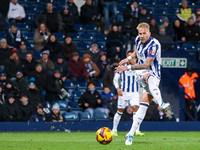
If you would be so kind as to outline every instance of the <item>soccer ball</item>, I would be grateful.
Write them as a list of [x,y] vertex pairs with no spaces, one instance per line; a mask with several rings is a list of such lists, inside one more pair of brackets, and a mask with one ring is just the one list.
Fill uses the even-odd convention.
[[101,144],[105,145],[110,143],[113,139],[113,134],[111,130],[112,129],[110,129],[107,127],[103,127],[99,129],[98,129],[96,133],[96,140]]

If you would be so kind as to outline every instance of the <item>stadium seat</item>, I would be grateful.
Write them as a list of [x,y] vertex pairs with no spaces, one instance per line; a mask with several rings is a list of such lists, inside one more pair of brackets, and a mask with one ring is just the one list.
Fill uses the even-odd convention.
[[73,121],[71,122],[75,121],[75,122],[79,121],[79,118],[77,114],[72,112],[65,112],[67,113],[63,113],[63,114],[65,118],[65,119],[66,122]]
[[96,83],[96,89],[103,89],[103,83],[98,81],[94,83]]
[[75,24],[74,29],[78,32],[85,32],[85,29],[83,25],[81,24]]
[[95,37],[96,40],[107,40],[107,35],[105,34],[96,34]]
[[68,0],[57,0],[57,5],[59,5],[64,6],[67,1]]
[[177,12],[177,8],[168,8],[167,10],[167,14],[171,16],[175,16]]
[[93,120],[88,112],[81,112],[80,115],[80,122],[89,121],[94,121],[94,118]]
[[145,0],[144,3],[147,7],[156,7],[156,0]]
[[51,107],[52,107],[50,102],[46,101],[46,106],[45,107],[49,109],[51,109]]
[[88,41],[92,41],[90,42],[94,41],[95,38],[94,38],[93,34],[88,33],[85,33],[81,34],[81,37],[83,42]]
[[167,15],[167,9],[165,8],[159,8],[155,10],[155,15],[157,16],[161,16],[159,15],[163,16],[161,15]]
[[34,38],[34,34],[36,33],[32,32],[28,32],[24,34],[24,39],[27,40],[33,40]]
[[26,5],[30,4],[29,3],[29,0],[18,0],[18,3],[21,5],[25,4]]
[[109,121],[109,116],[107,114],[100,112],[95,112],[94,115],[95,122],[96,120],[97,122],[100,121]]
[[53,8],[59,12],[61,12],[63,8],[63,6],[56,6]]
[[57,0],[43,0],[44,4],[45,5],[50,2],[54,4],[52,5],[57,5]]
[[181,5],[181,1],[174,0],[170,0],[172,1],[169,3],[171,3],[171,7],[175,8],[179,8]]
[[76,44],[78,45],[77,46],[80,51],[82,51],[86,50],[90,48],[90,44],[89,43],[81,42]]
[[169,0],[157,0],[156,2],[156,6],[161,7],[166,7],[164,8],[170,7],[170,3]]
[[125,7],[131,2],[124,0],[119,0],[118,2],[118,6],[121,7]]
[[98,42],[98,46],[99,50],[106,51],[106,42]]
[[156,19],[157,24],[160,25],[163,23],[163,18],[164,20],[165,16],[157,16]]
[[188,1],[188,5],[190,8],[194,8],[198,7],[198,5],[196,6],[194,2],[192,1]]
[[41,5],[43,4],[43,0],[29,0],[29,4],[32,5],[32,4]]
[[82,39],[81,40],[81,35],[78,33],[69,33],[72,37],[74,42],[75,41],[81,41]]
[[74,100],[76,101],[69,101],[68,103],[68,107],[70,111],[83,111],[83,109],[78,106],[78,100]]
[[64,83],[65,87],[67,87],[69,89],[74,89],[74,85],[72,81],[68,80],[65,80]]
[[87,33],[99,33],[98,27],[96,25],[92,24],[86,24],[85,27]]
[[58,103],[59,107],[60,105],[60,110],[67,110],[68,108],[68,101],[64,100],[59,100],[61,101],[54,101],[52,102],[52,106],[56,103]]
[[0,32],[0,39],[3,38],[7,37],[6,36],[6,33],[4,32]]
[[[144,6],[144,4],[143,0],[137,0],[138,4],[139,7]],[[130,0],[130,4],[132,1],[133,0]]]
[[77,87],[78,89],[76,90],[82,89],[86,89],[87,85],[87,81],[82,81],[81,83],[77,82]]
[[147,13],[150,15],[155,15],[155,7],[147,7],[146,10],[147,8]]
[[31,29],[31,27],[27,24],[21,23],[17,23],[16,25],[20,30],[21,31],[30,31]]
[[39,60],[41,58],[42,54],[42,52],[40,51],[34,51],[34,55],[36,60]]
[[197,51],[194,45],[192,44],[183,44],[182,47],[182,49],[186,51],[191,55],[195,57],[196,57],[197,53]]
[[125,8],[126,7],[118,7],[117,10],[117,14],[123,14],[123,12]]
[[26,13],[39,13],[39,10],[37,5],[32,5],[24,7]]
[[177,18],[176,16],[170,16],[168,17],[169,23],[170,24],[172,25]]
[[118,25],[122,24],[123,20],[124,22],[124,18],[122,14],[118,14],[116,20],[117,20],[117,24],[120,24]]
[[73,98],[71,99],[75,100],[78,100],[84,92],[85,91],[79,91],[81,90],[77,91],[72,91],[71,95]]
[[38,15],[37,13],[28,13],[26,14],[26,18],[29,22],[33,22],[34,20]]
[[60,40],[64,41],[65,34],[63,33],[54,33],[54,35],[55,35],[57,40]]
[[196,48],[198,51],[199,53],[200,51],[200,44],[198,44],[197,43]]
[[79,57],[82,58],[85,53],[85,51],[79,51]]

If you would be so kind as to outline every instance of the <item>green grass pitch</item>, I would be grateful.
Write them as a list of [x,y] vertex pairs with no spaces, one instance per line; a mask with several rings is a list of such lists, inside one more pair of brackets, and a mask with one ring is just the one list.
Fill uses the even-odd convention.
[[73,132],[69,133],[61,132],[5,132],[7,133],[0,132],[0,150],[144,150],[148,149],[153,150],[200,150],[200,132],[145,132],[145,137],[139,137],[135,136],[133,140],[133,145],[129,146],[124,145],[126,132],[118,132],[119,137],[114,137],[113,141],[107,145],[102,145],[97,142],[95,136],[95,132]]

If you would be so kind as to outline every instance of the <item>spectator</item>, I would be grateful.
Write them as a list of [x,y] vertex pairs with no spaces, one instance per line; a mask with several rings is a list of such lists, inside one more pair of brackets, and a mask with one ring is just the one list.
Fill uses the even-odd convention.
[[[188,68],[187,67],[185,74],[180,77],[179,82],[182,85],[180,86],[185,88],[185,92],[187,95],[185,95],[185,109],[187,113],[186,114],[186,121],[195,121],[189,116],[193,116],[191,117],[195,118],[195,108],[192,101],[191,102],[190,98],[194,100],[195,100],[196,97],[194,85],[197,81],[197,80],[199,77],[197,73],[193,73],[192,69]],[[188,98],[187,94],[188,95],[190,96]]]
[[103,78],[103,76],[106,70],[108,70],[110,66],[110,61],[108,61],[106,56],[102,50],[100,53],[100,58],[97,64],[98,69],[99,67],[100,73],[99,77],[102,78]]
[[110,114],[109,112],[110,119],[113,119],[114,116],[117,111],[117,109],[118,97],[117,96],[115,97],[114,98],[110,103],[109,108]]
[[35,109],[38,105],[38,104],[42,104],[40,105],[45,106],[46,102],[40,91],[38,89],[35,84],[35,78],[31,78],[29,84],[28,84],[26,93],[28,97],[29,100],[29,104],[30,102],[31,104]]
[[72,38],[70,34],[67,34],[64,39],[66,40],[62,43],[63,56],[66,61],[69,61],[70,58],[72,53],[77,52],[79,51],[77,51],[77,47],[74,43],[70,42],[72,41]]
[[36,51],[41,51],[44,47],[44,46],[47,42],[50,35],[51,34],[48,29],[44,23],[41,23],[37,29],[35,30],[34,39],[34,47]]
[[16,79],[11,81],[13,82],[13,87],[19,91],[21,93],[23,93],[26,89],[28,84],[28,80],[23,78],[23,76],[22,72],[18,71],[16,74]]
[[1,0],[0,3],[0,13],[3,15],[4,19],[6,18],[8,13],[10,2],[10,0]]
[[13,82],[9,80],[7,80],[6,83],[6,85],[4,89],[5,90],[4,93],[6,101],[7,101],[8,97],[9,94],[13,94],[15,98],[19,98],[21,93],[20,92],[20,91],[13,87]]
[[55,35],[53,34],[51,34],[47,43],[45,44],[44,49],[48,49],[50,51],[50,55],[49,58],[54,62],[56,60],[57,56],[61,51],[62,53],[62,49],[61,45],[57,40]]
[[[7,103],[6,102],[6,101],[4,93],[4,86],[1,82],[0,85],[0,105],[3,104]],[[1,119],[0,118],[0,120],[1,120]]]
[[144,119],[146,121],[153,121],[155,117],[155,115],[154,115],[157,108],[157,104],[153,101],[150,102],[152,103],[150,103],[148,108],[147,111],[147,112]]
[[176,15],[180,21],[181,22],[181,26],[185,25],[183,24],[187,22],[189,18],[193,17],[194,19],[195,15],[195,14],[192,13],[192,9],[190,8],[189,7],[187,1],[188,0],[182,0],[182,4],[178,10],[177,11]]
[[15,96],[12,94],[8,94],[7,99],[7,103],[5,105],[5,115],[6,121],[11,122],[15,122],[20,121],[20,112],[19,107],[15,99]]
[[77,80],[80,84],[81,82],[86,80],[87,72],[87,68],[86,68],[84,63],[79,57],[79,56],[78,52],[74,52],[74,54],[73,52],[69,61],[68,60],[68,65],[70,69],[70,80],[72,80],[74,84],[76,84]]
[[9,22],[22,23],[26,22],[26,18],[25,18],[26,16],[23,6],[18,3],[18,0],[11,0],[9,7],[8,15],[7,15]]
[[114,98],[114,95],[111,93],[110,86],[105,85],[103,89],[103,92],[101,94],[103,106],[105,108],[109,108],[109,106],[111,102]]
[[173,24],[174,36],[175,34],[174,38],[174,41],[185,41],[186,39],[185,40],[184,30],[183,26],[180,25],[180,20],[176,19]]
[[63,58],[62,53],[59,53],[57,56],[57,61],[54,62],[55,68],[56,69],[60,71],[61,73],[61,78],[63,82],[67,79],[69,78],[70,72],[70,71],[67,61],[64,61]]
[[34,71],[35,69],[35,67],[37,63],[34,58],[33,59],[32,53],[26,53],[25,60],[22,61],[22,64],[24,76],[28,76],[30,72]]
[[122,23],[122,32],[125,36],[125,44],[126,48],[125,48],[126,50],[130,39],[131,39],[131,50],[133,50],[133,47],[135,43],[135,39],[138,34],[137,31],[136,26],[137,28],[138,22],[138,18],[139,14],[138,14],[139,12],[138,5],[137,1],[133,1],[132,4],[128,5],[127,6],[123,12],[124,20]]
[[107,53],[111,60],[111,64],[112,63],[114,59],[118,59],[121,54],[121,49],[123,45],[120,44],[121,41],[123,43],[124,43],[124,39],[123,34],[118,30],[118,26],[115,22],[112,26],[112,32],[111,30],[107,36],[107,40],[119,40],[120,42],[111,42],[110,41],[106,43],[107,51]]
[[6,38],[8,45],[13,47],[18,48],[20,47],[22,41],[24,41],[23,35],[22,35],[21,31],[17,28],[15,23],[11,23],[10,28],[6,34]]
[[68,96],[65,94],[63,94],[64,92],[61,91],[66,91],[65,93],[67,92],[67,90],[65,88],[64,82],[62,81],[60,72],[59,70],[55,70],[54,73],[54,75],[50,78],[49,79],[47,83],[47,88],[45,97],[46,101],[53,102],[53,101],[66,100],[64,99]]
[[74,0],[69,0],[66,2],[66,6],[67,4],[69,8],[69,13],[72,14],[73,17],[75,21],[75,24],[79,23],[79,14],[77,5],[74,3]]
[[84,110],[84,112],[89,112],[91,116],[92,119],[94,115],[94,113],[98,112],[102,112],[103,114],[104,110],[100,107],[102,107],[102,102],[100,93],[96,90],[96,85],[94,81],[91,81],[87,83],[87,88],[85,92],[81,96],[78,101],[79,106],[83,108]]
[[[166,36],[165,27],[164,25],[160,25],[159,29],[160,27],[160,31],[159,34],[158,34],[154,36],[160,43],[161,41],[161,46],[162,50],[172,50],[172,45],[168,44],[170,43],[174,42],[173,41],[171,37],[167,35]],[[165,42],[168,42],[166,45]],[[165,43],[162,43],[163,42]]]
[[39,62],[36,66],[34,71],[30,72],[30,74],[28,76],[29,80],[32,76],[33,77],[35,78],[35,83],[37,87],[40,91],[45,90],[46,90],[47,78],[48,77],[46,72],[42,69],[42,66]]
[[133,108],[132,110],[131,106],[127,106],[125,109],[124,113],[123,113],[120,121],[133,121]]
[[195,15],[195,19],[194,19],[196,24],[199,26],[200,26],[200,8],[197,8],[196,11]]
[[[116,0],[102,0],[104,3],[103,11],[104,11],[105,24],[106,34],[110,33],[109,32],[109,28],[111,24],[112,26],[113,21],[116,17],[117,15],[117,11]],[[111,15],[110,13],[111,11]]]
[[82,24],[94,24],[99,28],[100,26],[100,33],[103,34],[105,33],[105,22],[101,20],[101,15],[99,11],[98,7],[92,4],[92,0],[86,0],[86,2],[81,8],[81,20]]
[[173,29],[169,23],[168,17],[165,17],[163,20],[163,24],[165,28],[165,32],[167,36],[170,36],[173,40],[174,36],[174,32]]
[[188,22],[185,27],[184,29],[184,33],[185,35],[186,41],[199,41],[200,39],[200,27],[194,23],[194,22],[193,18],[189,18],[188,21]]
[[69,12],[69,7],[66,3],[63,7],[62,12],[61,10],[61,15],[63,22],[63,26],[65,33],[66,34],[76,32],[76,30],[74,30],[75,22],[73,14]]
[[5,121],[5,106],[3,101],[1,99],[0,104],[0,122]]
[[94,81],[98,81],[98,77],[100,73],[99,69],[96,64],[96,62],[95,64],[92,60],[92,58],[89,54],[85,53],[87,54],[84,54],[82,59],[85,64],[85,65],[87,69],[87,81],[91,81],[90,80]]
[[5,71],[2,71],[0,74],[0,84],[3,84],[3,90],[5,88],[7,80],[7,75]]
[[5,61],[5,70],[7,74],[7,77],[10,78],[15,78],[16,74],[18,71],[22,71],[22,63],[18,56],[18,53],[16,49],[13,49],[11,53],[10,58]]
[[46,10],[38,15],[34,20],[35,23],[38,28],[40,24],[43,23],[47,26],[48,30],[52,33],[57,32],[63,32],[63,26],[62,19],[60,14],[57,10],[53,9],[53,4],[49,2],[47,4]]
[[150,30],[151,34],[153,37],[157,34],[159,34],[159,27],[156,22],[154,15],[151,19],[149,25],[150,23]]
[[44,50],[42,53],[42,57],[40,58],[40,62],[44,71],[45,69],[50,76],[52,71],[52,70],[56,69],[55,68],[54,64],[49,58],[50,53],[49,50]]
[[33,51],[31,50],[27,50],[26,44],[23,40],[20,45],[20,47],[21,48],[17,49],[19,58],[23,60],[25,59],[27,53],[31,53],[32,55]]
[[8,43],[7,45],[7,41],[4,37],[2,40],[1,38],[0,45],[0,70],[4,70],[5,61],[9,58],[11,53],[12,49],[10,49]]
[[47,121],[52,122],[65,122],[65,118],[60,112],[60,105],[59,107],[58,103],[55,103],[52,108],[52,110],[51,114],[47,117]]
[[149,23],[150,21],[150,16],[147,12],[147,10],[145,6],[144,6],[142,7],[141,8],[139,14],[139,22],[137,23],[146,22],[144,23]]
[[43,110],[43,106],[40,104],[38,104],[37,109],[37,111],[33,114],[30,116],[29,121],[32,122],[45,122],[46,120],[46,116]]
[[96,43],[92,43],[91,46],[91,48],[85,52],[88,53],[92,58],[92,62],[97,64],[98,61],[100,57],[100,50],[98,48],[98,44]]
[[20,98],[19,108],[21,113],[21,117],[20,117],[22,122],[27,122],[32,114],[33,114],[35,109],[34,108],[30,102],[29,104],[29,100],[27,95],[23,94],[22,94]]

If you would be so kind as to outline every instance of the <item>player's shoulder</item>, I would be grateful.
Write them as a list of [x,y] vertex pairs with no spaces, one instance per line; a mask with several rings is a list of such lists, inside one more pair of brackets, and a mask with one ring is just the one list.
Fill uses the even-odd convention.
[[140,40],[139,36],[138,35],[135,40],[137,44]]
[[150,46],[152,47],[156,47],[156,49],[160,48],[161,47],[160,43],[157,39],[152,37]]

